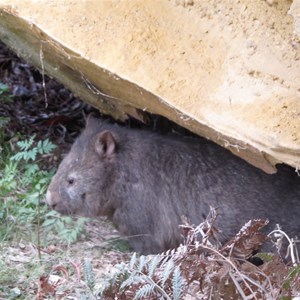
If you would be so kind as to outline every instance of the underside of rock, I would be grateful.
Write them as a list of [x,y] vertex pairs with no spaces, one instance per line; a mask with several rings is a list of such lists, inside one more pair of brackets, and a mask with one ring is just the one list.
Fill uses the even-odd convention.
[[126,119],[128,115],[143,120],[145,111],[164,116],[200,135],[212,140],[228,149],[269,173],[276,172],[275,165],[283,162],[296,168],[300,166],[300,43],[297,26],[299,19],[299,1],[281,1],[244,0],[240,1],[218,0],[213,1],[187,0],[154,1],[63,1],[25,1],[0,0],[0,39],[12,48],[21,56],[44,72],[56,78],[68,87],[85,101],[118,119]]

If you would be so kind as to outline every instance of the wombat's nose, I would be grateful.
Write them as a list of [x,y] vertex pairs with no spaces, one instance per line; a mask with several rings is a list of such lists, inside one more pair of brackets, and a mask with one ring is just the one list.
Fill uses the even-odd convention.
[[51,192],[48,190],[46,194],[46,204],[52,208],[55,208],[56,204],[53,200],[51,196]]

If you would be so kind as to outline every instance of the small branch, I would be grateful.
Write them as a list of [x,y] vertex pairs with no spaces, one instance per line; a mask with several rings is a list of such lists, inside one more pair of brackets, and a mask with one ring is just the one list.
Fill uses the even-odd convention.
[[279,229],[276,229],[274,230],[267,235],[270,236],[274,234],[278,233],[282,236],[284,236],[287,240],[289,244],[288,250],[289,250],[293,266],[297,266],[299,261],[297,259],[295,253],[295,249],[296,249],[294,240],[289,238],[289,236],[283,231]]
[[40,48],[40,57],[41,67],[42,73],[41,71],[42,79],[42,84],[44,93],[45,107],[46,109],[48,106],[48,100],[46,90],[45,80],[45,76],[44,61],[43,63],[44,58],[42,46],[42,42]]
[[[201,245],[201,247],[208,250],[213,252],[218,255],[226,262],[235,270],[236,274],[238,274],[244,283],[247,288],[248,288],[252,295],[254,295],[255,294],[253,290],[251,288],[244,276],[243,277],[241,273],[238,269],[233,263],[232,261],[220,253],[216,250],[207,246],[203,245]],[[255,299],[257,299],[256,297]]]
[[143,276],[146,281],[151,285],[155,286],[155,287],[158,291],[165,299],[170,300],[171,300],[171,299],[165,291],[155,282],[148,276],[142,272],[141,271],[133,270],[129,270],[132,272],[137,273]]
[[38,199],[38,218],[37,223],[38,221],[37,228],[37,245],[39,261],[41,264],[41,250],[40,233],[40,192],[39,190]]

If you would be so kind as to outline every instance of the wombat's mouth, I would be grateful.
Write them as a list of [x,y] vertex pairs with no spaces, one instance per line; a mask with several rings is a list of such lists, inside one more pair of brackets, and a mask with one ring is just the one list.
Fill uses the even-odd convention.
[[55,208],[55,203],[53,201],[53,197],[52,199],[51,192],[48,190],[47,189],[46,197],[45,201],[47,205],[51,208],[53,208],[53,205]]
[[46,194],[46,198],[45,201],[48,206],[49,207],[54,210],[62,214],[68,215],[72,215],[73,213],[69,206],[63,205],[55,193],[53,196],[49,189]]

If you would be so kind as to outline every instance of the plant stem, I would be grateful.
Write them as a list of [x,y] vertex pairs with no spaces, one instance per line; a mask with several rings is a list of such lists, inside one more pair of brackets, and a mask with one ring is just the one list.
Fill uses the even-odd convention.
[[40,192],[39,190],[38,201],[38,218],[37,223],[38,221],[37,226],[37,242],[38,256],[40,264],[41,264],[41,251],[40,234]]

